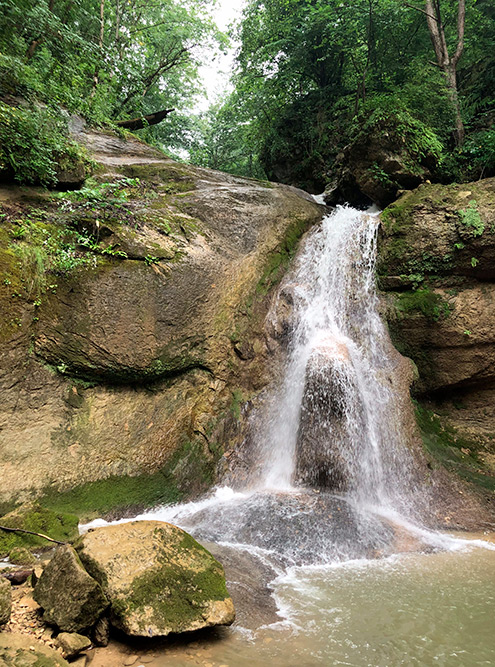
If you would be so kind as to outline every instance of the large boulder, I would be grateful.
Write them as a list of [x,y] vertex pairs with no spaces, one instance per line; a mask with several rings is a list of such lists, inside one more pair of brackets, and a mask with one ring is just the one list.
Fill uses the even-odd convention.
[[32,636],[26,635],[7,633],[0,633],[0,664],[3,667],[68,667],[69,663],[66,662],[58,652],[44,644],[35,640]]
[[349,465],[352,455],[350,440],[354,434],[347,418],[347,404],[349,393],[357,391],[348,350],[344,342],[329,336],[313,349],[307,364],[296,449],[296,478],[300,484],[326,488],[336,491],[347,491],[349,484]]
[[0,626],[4,625],[9,622],[11,613],[12,602],[12,598],[11,585],[9,581],[1,577],[0,578]]
[[73,548],[69,545],[58,548],[54,556],[43,571],[35,587],[33,597],[43,609],[43,619],[48,623],[55,625],[61,630],[71,633],[81,633],[94,625],[108,605],[108,601],[100,585],[86,572]]
[[167,523],[152,521],[136,521],[93,530],[82,536],[76,544],[78,555],[88,571],[101,585],[110,602],[110,619],[112,624],[129,635],[149,637],[189,631],[217,625],[230,625],[235,619],[234,607],[226,587],[223,568],[215,558],[184,531]]

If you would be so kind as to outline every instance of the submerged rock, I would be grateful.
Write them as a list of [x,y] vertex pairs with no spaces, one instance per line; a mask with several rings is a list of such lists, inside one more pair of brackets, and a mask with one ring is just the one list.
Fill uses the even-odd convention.
[[12,596],[11,585],[9,581],[1,577],[0,578],[0,626],[4,625],[9,622],[10,617],[11,613],[12,601]]
[[35,640],[32,636],[8,633],[0,633],[0,664],[3,667],[68,667],[69,663],[61,657],[59,653],[46,645]]
[[44,610],[43,619],[48,623],[56,625],[60,629],[67,632],[82,632],[93,626],[104,611],[108,606],[108,601],[99,584],[86,572],[73,548],[67,545],[59,548],[52,559],[43,571],[35,588],[33,597]]
[[181,529],[166,523],[151,521],[137,521],[93,530],[82,536],[76,544],[77,552],[88,571],[101,585],[110,602],[110,622],[128,635],[150,637],[190,631],[218,625],[230,625],[235,619],[234,607],[226,587],[223,567],[211,554]]

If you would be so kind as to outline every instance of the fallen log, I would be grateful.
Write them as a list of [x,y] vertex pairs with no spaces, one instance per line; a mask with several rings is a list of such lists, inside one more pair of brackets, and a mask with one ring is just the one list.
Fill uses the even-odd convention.
[[141,129],[148,126],[157,124],[164,120],[171,112],[175,111],[175,109],[168,109],[160,111],[154,113],[128,120],[116,121],[116,126],[133,131]]
[[7,532],[17,532],[32,535],[46,540],[60,545],[64,545],[66,543],[54,539],[46,535],[32,531],[24,529],[18,528],[8,527],[0,525],[0,530]]

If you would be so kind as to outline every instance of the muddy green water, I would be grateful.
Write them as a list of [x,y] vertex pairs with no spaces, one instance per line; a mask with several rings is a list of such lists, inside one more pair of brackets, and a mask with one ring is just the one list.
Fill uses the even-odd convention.
[[[324,665],[349,665],[355,667],[392,667],[403,665],[474,667],[480,665],[495,665],[495,551],[476,548],[470,551],[398,556],[388,560],[356,562],[333,568],[319,568],[290,571],[274,585],[276,598],[287,619],[285,622],[250,633],[238,628],[222,631],[215,635],[195,637],[182,644],[171,644],[140,654],[135,667],[146,663],[158,667],[189,667],[195,664],[210,667],[246,667],[250,666],[293,667]],[[111,664],[108,652],[106,662],[93,661],[94,667]],[[124,658],[115,656],[112,665],[124,664]]]

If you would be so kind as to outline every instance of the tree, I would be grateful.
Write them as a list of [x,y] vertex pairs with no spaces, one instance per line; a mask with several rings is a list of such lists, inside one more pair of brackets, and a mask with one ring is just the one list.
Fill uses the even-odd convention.
[[425,9],[414,8],[424,13],[436,58],[436,62],[439,68],[444,72],[451,102],[455,112],[455,129],[454,134],[455,142],[458,147],[463,145],[465,137],[465,130],[460,106],[457,82],[457,67],[464,49],[464,39],[466,15],[466,0],[458,0],[457,19],[457,42],[452,55],[450,54],[446,36],[445,26],[442,16],[441,0],[425,0]]

